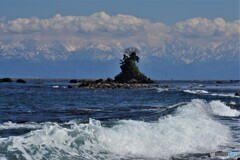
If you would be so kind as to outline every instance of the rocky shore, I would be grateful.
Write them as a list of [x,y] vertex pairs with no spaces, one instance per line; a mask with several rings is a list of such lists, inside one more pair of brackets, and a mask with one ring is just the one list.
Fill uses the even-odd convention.
[[[173,86],[169,86],[151,85],[147,84],[133,83],[121,83],[108,80],[110,79],[105,80],[99,79],[101,80],[91,81],[92,80],[84,81],[76,81],[79,83],[74,85],[69,85],[68,88],[80,88],[97,89],[125,89],[142,88],[154,89],[159,88],[169,88]],[[71,83],[73,82],[71,81],[70,81]]]

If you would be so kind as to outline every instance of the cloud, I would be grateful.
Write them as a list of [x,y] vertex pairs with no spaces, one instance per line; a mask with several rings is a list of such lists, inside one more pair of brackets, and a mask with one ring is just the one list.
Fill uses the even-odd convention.
[[55,33],[62,32],[62,33],[66,32],[73,33],[77,32],[82,33],[108,32],[124,32],[135,31],[142,27],[149,22],[132,16],[124,15],[120,14],[112,17],[104,12],[99,12],[101,13],[96,13],[88,17],[78,16],[61,16],[59,13],[52,18],[48,19],[41,19],[34,17],[29,19],[25,18],[21,18],[11,21],[4,25],[3,29],[7,32],[20,33],[45,32],[51,32]]
[[[20,18],[9,21],[0,21],[0,46],[0,50],[13,47],[13,50],[23,50],[27,48],[27,42],[31,41],[35,43],[35,49],[39,53],[41,48],[50,53],[53,49],[49,49],[49,46],[54,43],[61,45],[65,48],[65,51],[72,52],[82,49],[90,48],[88,47],[93,44],[97,48],[108,51],[112,49],[108,47],[117,48],[120,50],[126,47],[134,46],[141,49],[143,48],[154,51],[159,51],[162,53],[170,52],[175,48],[189,48],[182,53],[188,53],[195,47],[203,47],[210,43],[215,48],[223,42],[238,38],[240,33],[240,20],[228,22],[222,18],[217,18],[212,20],[205,18],[198,17],[179,22],[172,26],[169,26],[160,22],[155,23],[148,20],[135,17],[135,16],[119,14],[114,16],[111,16],[104,12],[100,12],[87,16],[63,16],[57,13],[54,17],[47,19],[41,19],[37,17],[29,18]],[[166,49],[170,46],[172,50]],[[189,46],[184,46],[186,44]]]
[[162,23],[153,23],[145,19],[141,19],[133,16],[119,14],[115,16],[110,16],[104,12],[100,12],[89,16],[61,16],[60,14],[56,14],[54,17],[47,19],[40,19],[36,17],[30,18],[19,18],[15,20],[9,21],[6,23],[1,23],[0,28],[1,32],[16,34],[31,34],[36,33],[40,34],[44,33],[49,34],[69,34],[69,35],[73,34],[79,36],[85,34],[106,35],[111,36],[115,38],[120,35],[133,35],[139,38],[139,35],[143,35],[149,39],[159,40],[163,38],[164,40],[169,37],[176,34],[179,36],[197,37],[222,36],[230,36],[237,33],[239,34],[239,21],[227,22],[223,18],[218,18],[211,20],[204,18],[199,17],[190,19],[182,22],[178,22],[175,26],[168,26]]
[[226,22],[225,20],[221,18],[217,18],[213,20],[205,19],[207,18],[203,18],[197,17],[199,18],[195,18],[180,22],[175,25],[175,29],[179,34],[179,35],[191,37],[207,37],[226,36],[230,36],[234,34],[239,34],[240,31],[239,26],[239,21],[230,22]]

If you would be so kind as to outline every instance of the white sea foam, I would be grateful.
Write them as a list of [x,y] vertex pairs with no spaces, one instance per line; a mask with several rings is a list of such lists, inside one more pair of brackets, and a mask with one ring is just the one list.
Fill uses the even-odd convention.
[[203,90],[182,90],[187,93],[198,94],[208,94],[210,92]]
[[213,114],[221,116],[235,117],[240,116],[240,111],[233,109],[232,109],[224,103],[220,101],[211,101],[209,104],[211,109],[213,113]]
[[157,91],[160,92],[168,91],[168,89],[166,88],[158,88]]
[[229,103],[232,105],[236,105],[236,102],[232,101]]
[[7,160],[7,158],[3,156],[2,158],[2,155],[0,155],[0,160]]
[[213,96],[229,97],[240,98],[239,96],[235,96],[235,94],[233,93],[209,93],[208,91],[204,90],[183,90],[183,92],[194,94],[207,94]]
[[1,124],[0,125],[0,130],[13,129],[25,128],[26,129],[38,129],[44,127],[42,126],[51,125],[53,124],[51,122],[41,123],[32,123],[34,122],[26,123],[15,123],[9,122],[5,122]]
[[79,124],[75,121],[71,121],[71,128],[66,128],[58,124],[44,125],[42,129],[36,130],[21,136],[12,137],[5,139],[0,139],[0,153],[16,154],[21,157],[28,160],[37,159],[115,159],[136,157],[149,158],[169,158],[178,154],[187,153],[201,153],[220,150],[221,145],[230,145],[232,142],[230,131],[228,127],[215,120],[212,116],[213,112],[211,106],[215,103],[220,103],[218,102],[211,102],[210,105],[205,101],[196,99],[188,103],[177,108],[174,114],[161,118],[156,122],[151,123],[142,121],[124,120],[118,121],[116,125],[110,128],[108,127],[103,127],[99,121],[92,119],[91,118],[88,124]]
[[59,88],[59,86],[52,86],[52,88]]
[[240,98],[239,96],[235,96],[235,94],[234,93],[230,93],[226,94],[227,93],[212,93],[209,95],[215,96],[228,97]]

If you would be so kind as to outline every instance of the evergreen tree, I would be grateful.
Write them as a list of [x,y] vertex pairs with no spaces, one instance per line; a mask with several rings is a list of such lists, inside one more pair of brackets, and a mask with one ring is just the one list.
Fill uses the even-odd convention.
[[152,83],[153,81],[145,76],[145,75],[140,72],[136,64],[137,63],[138,63],[140,59],[137,55],[138,52],[139,54],[139,50],[136,48],[132,47],[124,50],[123,58],[120,62],[121,73],[120,73],[115,77],[115,81],[117,82],[124,83]]

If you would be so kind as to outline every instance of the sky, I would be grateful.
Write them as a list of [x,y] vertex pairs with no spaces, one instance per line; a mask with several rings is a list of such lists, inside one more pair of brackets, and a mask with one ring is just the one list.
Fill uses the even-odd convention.
[[86,16],[90,15],[94,13],[103,11],[110,15],[123,14],[127,14],[135,16],[141,18],[148,19],[154,22],[162,22],[171,25],[181,21],[195,17],[202,17],[212,19],[220,17],[228,21],[231,21],[239,19],[239,0],[0,0],[0,16],[5,17],[9,20],[20,18],[29,18],[34,17],[45,18],[49,18],[59,13],[64,16],[68,15],[72,15],[79,16],[79,15]]
[[[4,71],[0,69],[0,75],[4,75],[14,77],[49,77],[53,78],[57,77],[62,78],[76,77],[87,78],[97,78],[102,75],[106,78],[109,74],[112,77],[119,72],[119,60],[122,56],[122,50],[127,47],[137,47],[140,51],[141,62],[139,65],[146,74],[156,79],[240,79],[239,58],[240,42],[240,0],[0,0],[0,68],[6,67]],[[9,61],[10,58],[15,59],[23,58],[32,64]],[[75,68],[81,66],[83,70],[74,72]],[[67,70],[62,74],[54,74],[64,69]],[[45,59],[46,63],[39,64],[40,59]],[[43,73],[41,66],[48,66]],[[95,70],[94,66],[102,70]],[[63,61],[69,62],[62,65]],[[116,67],[110,67],[113,63]]]

